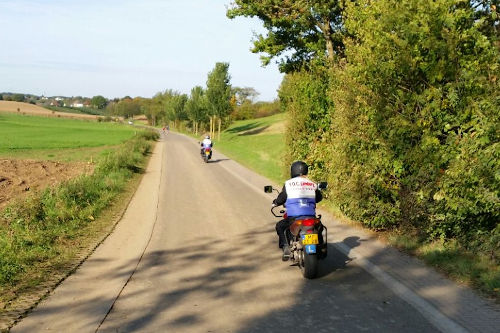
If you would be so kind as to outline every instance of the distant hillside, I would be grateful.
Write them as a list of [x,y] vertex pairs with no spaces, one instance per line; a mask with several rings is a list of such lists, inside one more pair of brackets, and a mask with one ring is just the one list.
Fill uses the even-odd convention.
[[83,114],[69,113],[53,111],[39,106],[27,103],[10,101],[4,101],[0,100],[0,112],[13,112],[25,114],[46,116],[63,117],[73,118],[90,119],[97,119],[97,116],[93,115]]

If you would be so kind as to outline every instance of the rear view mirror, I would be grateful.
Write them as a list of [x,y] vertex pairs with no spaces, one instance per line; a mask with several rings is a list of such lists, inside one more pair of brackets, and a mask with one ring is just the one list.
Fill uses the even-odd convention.
[[267,193],[272,193],[273,189],[273,187],[271,186],[265,186],[264,188],[264,192]]
[[320,182],[318,185],[318,189],[323,190],[327,189],[328,185],[328,183],[326,182]]

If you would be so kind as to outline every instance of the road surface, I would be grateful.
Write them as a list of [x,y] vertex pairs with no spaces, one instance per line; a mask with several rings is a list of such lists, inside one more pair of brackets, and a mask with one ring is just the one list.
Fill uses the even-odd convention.
[[[472,294],[459,288],[455,289],[447,282],[438,285],[431,279],[441,279],[411,259],[389,251],[387,256],[376,246],[375,241],[346,226],[337,226],[325,219],[330,228],[328,258],[320,264],[320,277],[314,280],[307,280],[302,277],[298,268],[282,261],[274,229],[275,219],[269,211],[273,196],[262,192],[265,180],[216,152],[210,164],[202,163],[196,142],[184,136],[171,133],[158,145],[142,184],[132,202],[125,220],[87,262],[11,331],[16,332],[52,331],[81,332],[320,332],[457,332],[471,330],[493,332],[500,322],[499,312],[489,303],[479,302],[474,311],[480,311],[490,321],[483,327],[473,321],[460,321],[460,310],[471,314],[464,304]],[[400,256],[402,271],[388,274],[382,269],[392,267],[387,261],[390,256]],[[416,279],[414,285],[401,280],[410,269],[422,275],[416,278],[414,273],[408,279]]]

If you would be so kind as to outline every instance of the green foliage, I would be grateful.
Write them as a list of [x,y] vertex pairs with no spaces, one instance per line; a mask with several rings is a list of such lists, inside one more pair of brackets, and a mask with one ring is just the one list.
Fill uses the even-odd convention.
[[332,179],[339,204],[348,215],[361,220],[374,227],[384,228],[396,224],[406,223],[418,228],[432,237],[458,237],[475,230],[491,230],[498,222],[500,209],[498,200],[499,182],[493,166],[498,164],[498,113],[499,105],[497,76],[499,53],[491,40],[479,30],[474,18],[474,12],[461,1],[448,0],[432,1],[405,0],[401,1],[360,2],[349,6],[346,28],[354,38],[346,42],[347,63],[338,67],[334,75],[336,82],[332,90],[332,97],[336,104],[333,120],[339,130],[333,139]]
[[267,66],[273,58],[279,58],[280,71],[289,72],[297,70],[307,63],[314,59],[327,57],[332,61],[337,54],[342,54],[343,46],[342,8],[339,0],[305,0],[301,1],[287,0],[234,0],[227,12],[228,18],[234,18],[240,16],[260,18],[268,35],[259,34],[253,42],[254,46],[252,53],[265,53],[261,57],[262,63]]
[[257,113],[257,105],[253,103],[249,100],[245,100],[239,105],[237,105],[231,115],[233,120],[240,120],[251,119],[255,118],[255,117]]
[[146,137],[155,137],[155,134],[140,134],[115,151],[106,156],[98,165],[95,172],[66,182],[55,188],[49,188],[40,194],[32,197],[26,201],[11,205],[0,214],[0,285],[15,285],[23,273],[45,263],[58,256],[65,245],[65,240],[77,237],[83,232],[86,225],[90,224],[111,201],[124,187],[132,172],[140,170],[138,166],[143,156],[149,152],[150,144],[146,141]]
[[95,108],[100,109],[104,109],[106,106],[108,102],[106,98],[100,95],[96,95],[98,96],[94,96],[91,100],[91,105]]
[[315,61],[305,70],[286,76],[279,92],[283,107],[290,115],[286,145],[288,150],[285,165],[298,158],[310,163],[315,178],[328,177],[331,184],[330,197],[344,214],[373,228],[382,229],[399,226],[409,231],[418,230],[426,238],[459,238],[469,243],[477,232],[491,232],[498,224],[500,212],[499,141],[499,63],[498,32],[490,26],[496,14],[494,7],[472,8],[470,2],[458,0],[391,0],[377,1],[362,0],[346,4],[344,27],[349,37],[343,39],[346,57],[337,60],[334,66],[323,66]]
[[133,99],[129,97],[128,98],[124,98],[117,102],[113,102],[108,104],[107,109],[110,114],[117,116],[122,116],[125,118],[130,118],[136,115],[141,114],[141,108],[143,101],[141,98],[135,98]]
[[12,97],[12,101],[20,102],[24,102],[25,100],[25,95],[23,94],[14,94]]
[[229,70],[229,64],[218,62],[213,70],[208,73],[206,95],[208,111],[210,115],[214,115],[220,118],[226,117],[230,113],[231,109],[230,99],[231,97],[231,90]]
[[283,109],[287,110],[289,117],[285,139],[287,152],[284,162],[284,170],[288,170],[292,162],[296,160],[302,160],[310,165],[310,173],[314,179],[326,178],[326,162],[329,158],[325,143],[331,124],[330,113],[334,105],[327,95],[330,79],[326,68],[320,65],[308,70],[286,75],[280,88],[279,95]]
[[259,102],[255,103],[255,106],[257,110],[254,116],[255,118],[259,118],[271,116],[279,113],[283,112],[283,109],[281,108],[281,104],[279,99],[274,100],[276,101],[270,102]]
[[207,104],[205,96],[205,92],[201,86],[195,86],[191,91],[190,97],[186,103],[185,107],[187,115],[190,120],[194,122],[206,121],[208,119],[208,115]]

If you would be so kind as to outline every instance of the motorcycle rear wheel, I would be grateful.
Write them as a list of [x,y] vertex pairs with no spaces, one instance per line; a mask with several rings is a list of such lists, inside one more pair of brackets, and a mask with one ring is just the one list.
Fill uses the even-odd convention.
[[302,273],[304,277],[304,278],[311,279],[315,278],[317,274],[318,268],[318,259],[317,255],[313,255],[309,254],[305,251],[303,253],[303,261],[301,267]]

